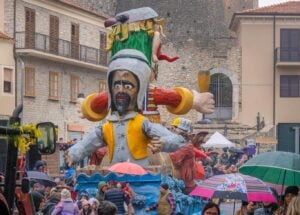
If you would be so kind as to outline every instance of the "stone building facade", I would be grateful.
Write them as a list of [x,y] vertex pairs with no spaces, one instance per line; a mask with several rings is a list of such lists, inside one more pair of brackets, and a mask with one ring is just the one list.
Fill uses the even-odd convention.
[[[138,7],[149,6],[158,12],[159,16],[165,19],[164,32],[166,36],[163,40],[163,51],[168,54],[173,55],[178,55],[180,59],[172,63],[161,62],[159,69],[159,76],[157,85],[165,87],[182,86],[192,89],[198,90],[197,81],[197,75],[200,70],[210,70],[214,84],[211,88],[215,95],[216,103],[216,112],[212,115],[207,115],[206,118],[219,119],[223,119],[233,121],[238,121],[239,110],[242,108],[240,91],[241,69],[241,49],[239,48],[235,34],[228,29],[233,12],[241,11],[247,9],[258,7],[258,0],[245,0],[241,1],[227,0],[196,0],[186,1],[180,0],[176,1],[136,0],[120,0],[117,4],[117,12],[119,12]],[[184,116],[195,121],[201,120],[201,116],[193,111]],[[170,121],[174,116],[166,112],[165,107],[160,110],[165,121]]]
[[[105,50],[106,38],[106,30],[103,24],[108,15],[98,12],[92,11],[87,7],[82,7],[82,5],[63,0],[57,1],[22,0],[11,1],[5,0],[5,16],[4,29],[11,37],[15,38],[16,68],[16,84],[17,104],[23,104],[22,124],[43,122],[44,121],[50,121],[58,126],[58,137],[65,142],[75,139],[80,139],[82,134],[98,124],[79,118],[76,105],[77,95],[81,93],[88,95],[94,92],[98,92],[105,89],[105,83],[107,64],[107,54]],[[58,173],[60,162],[58,150],[53,156],[48,156],[50,173],[54,174]]]

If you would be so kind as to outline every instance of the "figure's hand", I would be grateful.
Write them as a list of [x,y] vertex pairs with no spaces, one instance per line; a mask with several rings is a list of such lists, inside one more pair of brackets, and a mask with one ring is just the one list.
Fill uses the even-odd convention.
[[70,168],[71,164],[72,166],[73,160],[70,155],[69,155],[67,151],[64,153],[64,157],[65,161]]
[[157,63],[158,62],[158,58],[156,54],[152,54],[152,59],[153,63]]
[[213,94],[212,94],[208,92],[200,93],[194,90],[193,91],[193,109],[194,109],[199,112],[206,114],[208,114],[213,113],[215,106],[214,97],[213,99]]
[[150,144],[148,144],[148,147],[152,149],[150,150],[154,153],[157,153],[161,151],[163,147],[164,142],[161,138],[157,137],[153,137],[155,138],[151,139]]

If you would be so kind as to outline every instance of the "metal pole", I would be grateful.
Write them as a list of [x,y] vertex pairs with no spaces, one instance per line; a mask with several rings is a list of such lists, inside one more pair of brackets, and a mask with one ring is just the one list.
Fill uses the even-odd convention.
[[[10,136],[8,136],[8,145],[7,156],[6,168],[5,177],[5,183],[4,194],[6,198],[9,208],[10,214],[13,214],[14,206],[15,193],[16,181],[16,170],[18,154],[18,149],[14,142],[14,138]],[[15,123],[19,124],[20,122],[19,114],[22,112],[23,107],[24,106],[20,105],[14,110],[12,118],[11,116],[8,124],[15,124]]]

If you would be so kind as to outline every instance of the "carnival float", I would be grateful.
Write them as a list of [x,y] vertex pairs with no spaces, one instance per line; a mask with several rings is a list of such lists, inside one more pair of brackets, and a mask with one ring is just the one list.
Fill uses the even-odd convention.
[[[91,162],[89,166],[77,170],[78,175],[75,189],[79,194],[84,191],[88,191],[91,196],[95,196],[97,192],[97,186],[100,181],[111,181],[128,182],[136,195],[132,200],[136,214],[145,214],[145,208],[156,202],[159,196],[159,185],[163,182],[167,183],[176,200],[176,211],[185,214],[192,214],[200,211],[202,201],[198,198],[189,196],[185,189],[189,181],[194,182],[196,169],[195,158],[195,154],[200,153],[193,144],[189,143],[187,137],[192,134],[192,125],[191,121],[178,117],[193,109],[202,113],[211,113],[214,109],[213,95],[207,92],[200,92],[182,87],[175,87],[171,89],[162,88],[154,85],[152,81],[158,78],[158,64],[162,59],[171,62],[178,60],[177,56],[171,57],[162,53],[161,37],[164,36],[163,31],[164,20],[151,8],[145,7],[122,12],[105,21],[105,27],[110,28],[107,39],[107,49],[111,54],[111,59],[108,67],[107,78],[107,91],[91,94],[82,100],[80,113],[82,118],[99,123],[97,128],[68,150],[66,160],[69,164],[91,154]],[[171,126],[181,129],[185,132],[174,132],[161,125],[161,121],[158,109],[159,105],[165,105],[168,111],[173,114],[175,119]],[[145,174],[115,171],[109,171],[112,165],[123,162],[137,164],[143,167]],[[180,170],[185,164],[185,171]],[[199,84],[207,84],[200,80]],[[194,170],[187,173],[186,169]],[[203,138],[208,133],[204,133]],[[192,184],[190,188],[196,185]],[[210,79],[206,76],[206,80]]]

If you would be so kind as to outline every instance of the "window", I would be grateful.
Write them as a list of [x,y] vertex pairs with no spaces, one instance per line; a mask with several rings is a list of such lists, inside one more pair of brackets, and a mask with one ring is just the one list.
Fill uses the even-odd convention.
[[296,75],[281,75],[280,78],[280,97],[299,97],[300,91],[299,83],[300,79],[300,76]]
[[79,77],[74,75],[71,75],[70,78],[70,98],[71,96],[70,100],[71,102],[75,102],[75,103],[77,102],[77,98],[79,91]]
[[59,100],[59,76],[57,72],[54,72],[50,71],[49,74],[49,99],[54,100]]
[[35,97],[35,68],[29,67],[25,67],[25,96],[34,97]]
[[300,29],[281,29],[280,34],[280,59],[281,61],[292,62],[299,62],[300,60]]
[[3,90],[4,93],[12,93],[13,85],[13,70],[8,68],[4,68],[4,75]]
[[100,80],[99,83],[99,92],[102,92],[106,90],[106,81],[104,80]]

